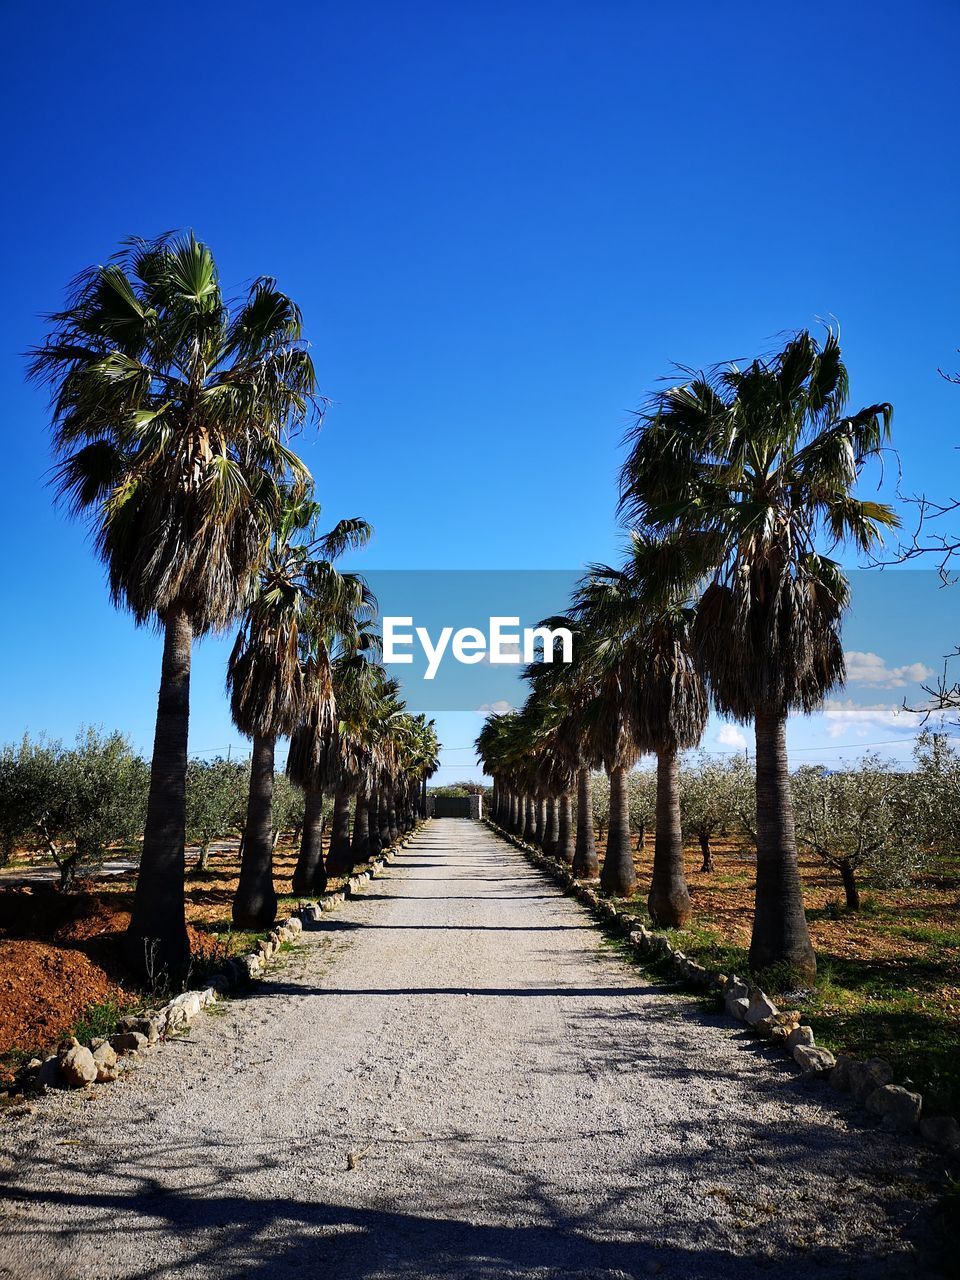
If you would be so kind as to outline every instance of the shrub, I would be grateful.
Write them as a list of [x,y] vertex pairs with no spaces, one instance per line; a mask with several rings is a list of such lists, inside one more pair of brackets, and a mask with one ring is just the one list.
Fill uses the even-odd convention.
[[924,838],[923,824],[917,802],[919,793],[914,777],[894,772],[889,764],[873,754],[864,756],[855,766],[831,773],[818,766],[801,767],[793,777],[794,803],[798,842],[839,872],[845,892],[847,910],[855,911],[861,908],[857,876],[862,868],[879,887],[898,887],[909,883],[927,862],[930,850]]
[[31,742],[26,737],[18,747],[4,747],[0,764],[0,809],[5,848],[19,841],[27,848],[48,852],[59,869],[62,889],[71,888],[78,866],[100,863],[111,845],[134,840],[143,830],[149,781],[149,767],[133,751],[128,740],[119,731],[104,735],[90,727],[79,732],[75,748],[66,751],[60,743]]

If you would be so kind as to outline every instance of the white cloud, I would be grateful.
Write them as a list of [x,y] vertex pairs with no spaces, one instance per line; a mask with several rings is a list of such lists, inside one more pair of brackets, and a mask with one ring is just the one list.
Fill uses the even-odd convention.
[[505,714],[513,709],[512,704],[505,700],[499,700],[491,703],[486,703],[482,704],[475,710],[478,715],[486,716],[496,714]]
[[932,669],[919,662],[892,668],[887,666],[885,659],[872,652],[850,651],[845,654],[848,682],[872,687],[889,689],[900,688],[912,683],[919,683],[929,679],[935,674]]
[[[500,641],[499,649],[504,658],[516,659],[516,664],[519,665],[522,660],[522,650],[519,642],[514,642],[507,640]],[[483,663],[490,666],[499,665],[504,665],[501,663],[493,663],[489,651],[486,651],[482,659]],[[507,665],[513,665],[512,662]]]
[[715,735],[715,739],[718,744],[744,750],[748,745],[748,741],[744,733],[734,725],[724,723]]
[[920,713],[907,710],[896,704],[859,705],[848,699],[844,700],[827,700],[823,710],[823,715],[827,722],[826,730],[829,737],[835,738],[851,732],[862,738],[879,729],[911,731],[919,727],[921,720]]

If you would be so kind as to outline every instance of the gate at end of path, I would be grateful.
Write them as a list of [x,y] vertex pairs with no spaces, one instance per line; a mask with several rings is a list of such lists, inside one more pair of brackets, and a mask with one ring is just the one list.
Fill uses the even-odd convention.
[[427,810],[428,816],[439,818],[460,818],[480,820],[482,816],[482,795],[471,795],[462,797],[448,796],[427,796]]

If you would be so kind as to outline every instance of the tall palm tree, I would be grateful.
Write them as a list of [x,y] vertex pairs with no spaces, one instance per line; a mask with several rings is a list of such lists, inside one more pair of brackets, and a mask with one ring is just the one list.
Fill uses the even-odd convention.
[[403,830],[409,830],[414,824],[419,807],[424,784],[437,770],[439,763],[439,746],[435,730],[435,722],[426,718],[423,714],[406,716],[406,728],[398,765],[399,778],[398,793],[401,799],[403,815]]
[[688,371],[683,383],[658,393],[638,419],[622,474],[622,506],[632,524],[657,532],[672,531],[684,540],[693,576],[705,575],[707,585],[699,605],[693,640],[719,711],[756,726],[757,885],[750,963],[756,972],[781,963],[810,976],[817,968],[803,909],[785,739],[788,712],[811,712],[845,677],[840,631],[850,587],[840,566],[826,553],[849,542],[865,552],[898,520],[887,505],[858,499],[854,490],[865,463],[879,456],[889,436],[892,407],[884,402],[848,413],[848,378],[836,333],[829,331],[822,346],[807,332],[798,333],[778,352],[742,368],[728,364],[701,375]]
[[579,719],[586,754],[601,761],[610,779],[610,809],[606,849],[600,876],[601,889],[610,896],[633,896],[637,883],[629,831],[628,775],[639,754],[633,731],[631,699],[633,687],[632,648],[619,623],[609,615],[593,574],[588,572],[578,585],[571,610],[579,625],[579,677],[582,689]]
[[[349,875],[357,858],[370,856],[369,825],[361,820],[366,813],[374,775],[380,763],[379,724],[396,696],[397,685],[369,655],[379,652],[379,636],[368,629],[359,633],[365,643],[352,653],[346,651],[334,665],[334,687],[338,698],[337,739],[340,757],[337,782],[334,791],[334,817],[327,867],[332,875]],[[356,797],[357,819],[353,839],[349,827],[349,805],[351,797]]]
[[[587,665],[588,648],[579,620],[570,613],[543,619],[539,625],[553,631],[568,630],[573,638],[573,660],[568,663],[560,661],[561,654],[554,652],[552,662],[543,661],[529,666],[524,675],[533,683],[539,699],[553,707],[549,749],[559,800],[558,852],[578,878],[595,879],[600,873],[593,822],[592,779],[591,771],[602,764],[602,756],[591,705],[597,691],[595,675]],[[576,793],[576,823],[571,814]]]
[[594,627],[617,636],[616,650],[622,669],[631,738],[640,752],[657,754],[656,836],[652,880],[648,900],[649,913],[658,924],[681,928],[692,913],[684,872],[680,808],[678,752],[699,744],[708,716],[707,691],[690,644],[695,611],[684,587],[686,557],[682,544],[673,535],[662,539],[632,534],[627,561],[621,570],[596,565],[578,595]]
[[[273,851],[272,795],[276,738],[294,733],[309,704],[316,709],[319,689],[327,684],[302,661],[304,639],[311,639],[319,671],[324,667],[326,637],[341,630],[350,631],[362,597],[362,584],[354,576],[338,574],[332,562],[348,548],[364,545],[372,533],[369,525],[358,519],[344,520],[323,538],[314,534],[320,506],[302,495],[293,494],[278,521],[256,591],[248,605],[227,667],[232,716],[239,730],[253,739],[250,787],[239,882],[233,905],[233,921],[240,928],[265,928],[274,922],[277,902],[272,873]],[[334,705],[332,688],[320,719],[333,719]]]
[[[294,729],[287,759],[287,774],[305,791],[307,814],[323,814],[324,794],[333,794],[353,758],[358,758],[365,746],[357,739],[365,730],[364,721],[365,707],[355,686],[366,680],[386,681],[383,671],[373,660],[380,649],[380,638],[370,624],[377,602],[360,578],[352,575],[342,575],[343,584],[351,588],[357,608],[350,627],[345,616],[333,621],[327,608],[318,612],[323,620],[311,640],[307,662],[318,672],[323,672],[324,681],[312,686],[300,724]],[[324,893],[329,867],[324,863],[323,840],[323,817],[316,823],[305,823],[292,884],[294,893]]]
[[89,268],[76,279],[67,308],[50,316],[51,328],[43,345],[30,352],[30,376],[51,388],[57,490],[92,526],[97,552],[106,565],[113,602],[130,609],[138,623],[153,622],[163,630],[164,644],[144,843],[127,942],[131,961],[141,969],[180,977],[188,967],[189,947],[184,916],[185,789],[191,648],[194,637],[231,624],[247,596],[286,480],[306,481],[306,469],[285,444],[290,434],[319,411],[314,368],[302,336],[301,312],[270,278],[259,278],[238,305],[225,300],[211,250],[190,235],[147,241],[131,238],[108,264]]

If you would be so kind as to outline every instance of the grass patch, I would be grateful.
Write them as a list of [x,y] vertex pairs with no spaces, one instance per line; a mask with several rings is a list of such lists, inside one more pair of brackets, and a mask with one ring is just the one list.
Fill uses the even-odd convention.
[[[785,969],[758,975],[759,984],[783,1007],[798,1008],[822,1047],[864,1058],[877,1055],[890,1061],[898,1083],[910,1082],[923,1094],[925,1112],[960,1114],[960,924],[956,923],[956,860],[944,859],[937,876],[902,892],[873,889],[862,897],[862,910],[847,912],[827,877],[807,912],[818,956],[817,982],[802,981]],[[728,866],[707,877],[692,872],[689,878],[694,895],[695,919],[687,928],[658,930],[673,946],[712,971],[749,976],[748,948],[752,905],[752,876]],[[642,896],[622,905],[647,927],[651,928]],[[644,966],[654,974],[656,970],[645,957]]]
[[120,1019],[129,1013],[136,1002],[130,999],[111,998],[103,1002],[89,1005],[83,1016],[73,1027],[72,1034],[83,1044],[94,1038],[106,1038],[113,1034]]

